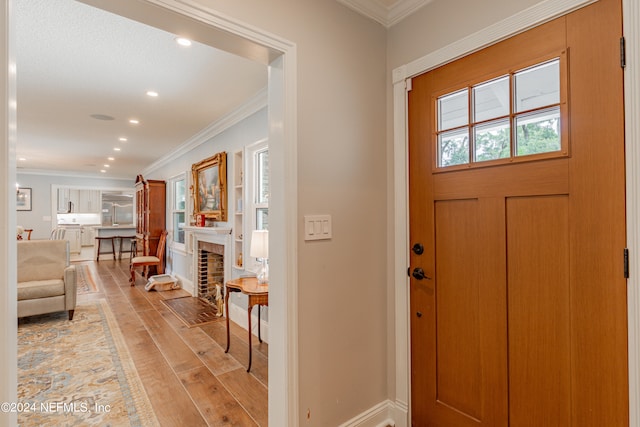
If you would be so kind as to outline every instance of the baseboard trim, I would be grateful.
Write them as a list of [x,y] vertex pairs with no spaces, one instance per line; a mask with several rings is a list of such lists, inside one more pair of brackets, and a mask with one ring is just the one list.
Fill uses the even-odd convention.
[[[248,329],[247,309],[229,302],[229,319],[234,322],[247,331]],[[264,342],[269,343],[269,326],[268,321],[261,319],[260,325],[261,327],[261,337]],[[252,318],[252,323],[253,335],[257,337],[258,333],[256,326],[258,323],[257,309],[253,311]]]
[[398,407],[390,400],[386,400],[372,407],[339,426],[340,427],[386,427],[388,426],[397,427],[401,426],[395,422]]

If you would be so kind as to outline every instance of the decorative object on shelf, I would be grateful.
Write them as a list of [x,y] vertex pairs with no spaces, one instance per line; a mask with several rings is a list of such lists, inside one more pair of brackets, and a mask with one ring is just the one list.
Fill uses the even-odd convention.
[[204,227],[206,222],[206,218],[204,214],[200,214],[196,215],[196,225],[200,227]]
[[23,236],[22,235],[25,231],[24,227],[20,226],[17,226],[17,240],[23,240]]
[[32,188],[17,188],[17,196],[16,203],[17,211],[32,211]]
[[196,163],[192,165],[192,173],[194,186],[192,188],[194,203],[194,215],[202,214],[207,219],[218,221],[227,221],[227,215],[226,152],[221,152],[200,162]]
[[268,234],[268,230],[253,230],[250,249],[250,256],[261,259],[262,264],[257,276],[259,284],[263,284],[268,283],[268,266],[267,262],[269,254]]
[[238,267],[242,267],[243,265],[243,256],[241,251],[238,255],[236,264]]

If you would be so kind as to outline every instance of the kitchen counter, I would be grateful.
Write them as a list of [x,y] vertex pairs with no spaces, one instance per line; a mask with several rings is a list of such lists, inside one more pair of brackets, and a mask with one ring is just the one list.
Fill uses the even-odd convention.
[[130,229],[135,231],[136,227],[135,225],[129,224],[127,225],[107,226],[103,226],[101,225],[97,226],[93,226],[94,229],[99,230],[117,229],[118,230],[126,229]]

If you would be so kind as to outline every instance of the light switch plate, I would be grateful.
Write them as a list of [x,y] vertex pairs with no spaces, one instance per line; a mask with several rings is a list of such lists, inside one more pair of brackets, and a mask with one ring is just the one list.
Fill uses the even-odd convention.
[[332,235],[331,215],[304,215],[305,235],[305,241],[330,239]]

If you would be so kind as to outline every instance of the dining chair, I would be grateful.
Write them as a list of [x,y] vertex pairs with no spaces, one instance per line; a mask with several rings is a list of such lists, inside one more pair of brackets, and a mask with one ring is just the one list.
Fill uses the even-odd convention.
[[144,267],[148,275],[148,268],[152,266],[156,266],[157,274],[164,274],[164,254],[167,236],[167,232],[165,229],[161,234],[157,248],[156,256],[137,256],[132,258],[130,264],[130,272],[131,276],[130,278],[131,286],[135,286],[135,269],[139,267]]
[[64,240],[65,235],[66,231],[65,228],[61,227],[57,227],[52,230],[50,237],[50,240]]

